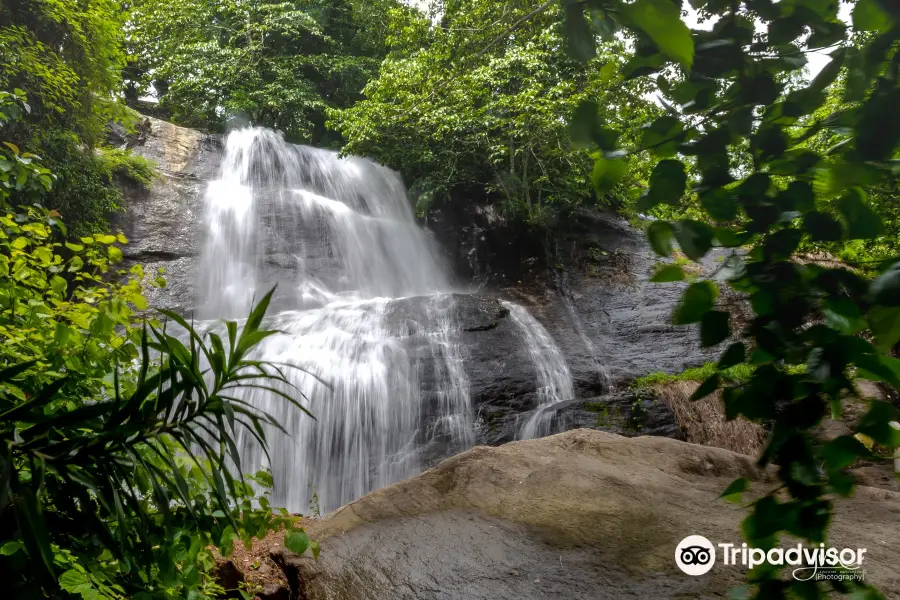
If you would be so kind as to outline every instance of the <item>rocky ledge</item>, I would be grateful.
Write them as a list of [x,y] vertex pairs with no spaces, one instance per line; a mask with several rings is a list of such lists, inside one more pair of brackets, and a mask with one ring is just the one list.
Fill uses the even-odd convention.
[[[744,569],[717,563],[707,575],[693,578],[681,572],[674,562],[675,548],[685,536],[697,534],[717,543],[741,543],[739,531],[745,511],[716,497],[736,477],[751,478],[751,495],[775,486],[774,471],[757,469],[749,456],[660,437],[627,438],[599,431],[575,430],[547,438],[469,450],[416,477],[369,494],[309,525],[308,532],[322,544],[319,561],[275,549],[270,556],[284,573],[293,597],[309,600],[479,600],[674,598],[727,597],[728,590],[743,581]],[[838,500],[829,542],[834,547],[866,548],[865,579],[889,598],[900,597],[900,577],[896,573],[893,543],[900,531],[900,492],[861,486],[852,499]]]

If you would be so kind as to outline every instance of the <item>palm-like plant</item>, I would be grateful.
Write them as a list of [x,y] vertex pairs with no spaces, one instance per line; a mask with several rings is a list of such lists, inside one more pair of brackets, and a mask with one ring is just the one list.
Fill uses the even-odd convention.
[[[201,335],[177,313],[162,312],[187,333],[180,338],[170,334],[164,326],[145,324],[141,338],[141,354],[133,385],[121,385],[116,371],[112,397],[95,399],[55,410],[57,396],[77,373],[56,380],[24,403],[0,391],[0,562],[18,572],[21,590],[56,590],[59,569],[76,566],[58,580],[63,589],[90,598],[115,597],[139,588],[147,594],[167,586],[197,587],[201,572],[184,562],[212,543],[227,552],[234,537],[248,539],[285,524],[290,517],[273,513],[264,498],[253,503],[253,491],[243,477],[235,436],[243,427],[266,449],[266,424],[282,429],[276,419],[235,396],[235,389],[248,386],[265,389],[309,414],[295,397],[280,365],[250,359],[251,348],[276,331],[261,328],[272,295],[271,291],[253,309],[241,329],[236,322],[225,322],[226,340],[213,331]],[[32,361],[0,370],[0,384],[15,380],[35,365]],[[95,559],[103,569],[83,565]]]

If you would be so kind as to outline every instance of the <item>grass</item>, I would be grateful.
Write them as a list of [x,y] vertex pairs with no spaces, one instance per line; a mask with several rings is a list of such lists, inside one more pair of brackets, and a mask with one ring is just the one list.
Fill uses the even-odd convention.
[[[631,385],[632,389],[646,389],[655,385],[681,381],[698,382],[704,381],[717,372],[716,362],[709,362],[699,367],[691,368],[676,374],[660,372],[654,372],[635,380]],[[722,371],[719,374],[726,379],[738,383],[742,383],[749,380],[755,370],[753,365],[742,363]]]
[[[708,362],[699,367],[691,368],[676,374],[660,372],[655,372],[634,380],[631,385],[631,389],[637,390],[649,388],[655,385],[681,381],[694,382],[703,382],[717,372],[724,380],[738,384],[748,381],[755,371],[756,366],[745,362],[723,370],[718,370],[715,362]],[[793,374],[803,373],[806,369],[806,365],[789,365],[785,367],[786,373]]]

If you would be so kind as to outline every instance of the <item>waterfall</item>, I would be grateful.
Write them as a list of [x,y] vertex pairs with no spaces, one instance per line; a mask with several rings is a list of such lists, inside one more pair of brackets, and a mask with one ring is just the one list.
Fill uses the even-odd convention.
[[521,332],[535,368],[537,376],[537,393],[538,406],[519,432],[519,439],[531,439],[549,435],[554,405],[573,399],[574,395],[571,374],[561,351],[545,328],[524,307],[504,300],[503,304],[509,311],[511,317]]
[[[423,450],[432,446],[452,452],[462,451],[475,443],[475,425],[448,272],[432,239],[416,224],[399,175],[368,160],[314,148],[287,144],[275,131],[247,127],[228,134],[220,174],[206,189],[206,237],[199,263],[197,288],[198,314],[212,328],[215,319],[245,317],[253,301],[277,283],[278,289],[270,309],[269,326],[280,332],[259,343],[254,359],[297,365],[285,373],[300,392],[315,421],[263,389],[242,390],[243,399],[272,414],[291,435],[269,430],[271,464],[248,432],[238,439],[244,471],[271,468],[276,485],[271,502],[295,512],[306,512],[315,493],[323,510],[331,510],[372,490],[414,475],[424,468]],[[571,379],[561,355],[547,332],[521,307],[508,304],[516,323],[523,329],[525,343],[534,346],[540,398],[571,397]],[[422,390],[423,361],[427,362],[431,388]],[[552,349],[553,362],[538,358]]]

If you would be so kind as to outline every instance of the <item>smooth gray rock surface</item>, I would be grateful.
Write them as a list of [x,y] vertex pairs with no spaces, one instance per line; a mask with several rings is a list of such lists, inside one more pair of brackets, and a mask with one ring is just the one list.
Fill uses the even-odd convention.
[[[369,494],[306,526],[309,535],[322,543],[319,561],[285,552],[275,553],[298,597],[308,600],[502,600],[650,598],[661,599],[726,598],[729,589],[743,582],[744,568],[722,564],[721,553],[710,573],[695,578],[682,573],[673,560],[678,543],[687,535],[703,535],[713,543],[741,543],[740,526],[746,510],[716,498],[734,478],[747,477],[751,482],[748,499],[771,489],[776,482],[773,469],[759,470],[750,456],[660,437],[627,438],[608,433],[581,429],[537,440],[517,442],[493,448],[478,447],[451,458],[423,474]],[[877,586],[887,598],[900,597],[900,576],[895,569],[896,555],[892,542],[900,532],[900,492],[859,486],[853,499],[835,499],[836,511],[828,543],[839,548],[868,548],[864,564],[866,582]]]
[[145,291],[151,306],[187,313],[194,305],[194,281],[196,277],[196,260],[203,243],[203,199],[208,181],[215,176],[219,164],[221,149],[221,137],[177,126],[148,116],[140,127],[140,135],[126,139],[133,152],[154,162],[157,168],[157,177],[149,190],[132,184],[124,187],[125,212],[117,217],[113,225],[125,234],[130,241],[123,249],[126,265],[141,263],[152,279],[161,268],[168,285],[162,289],[148,287]]

